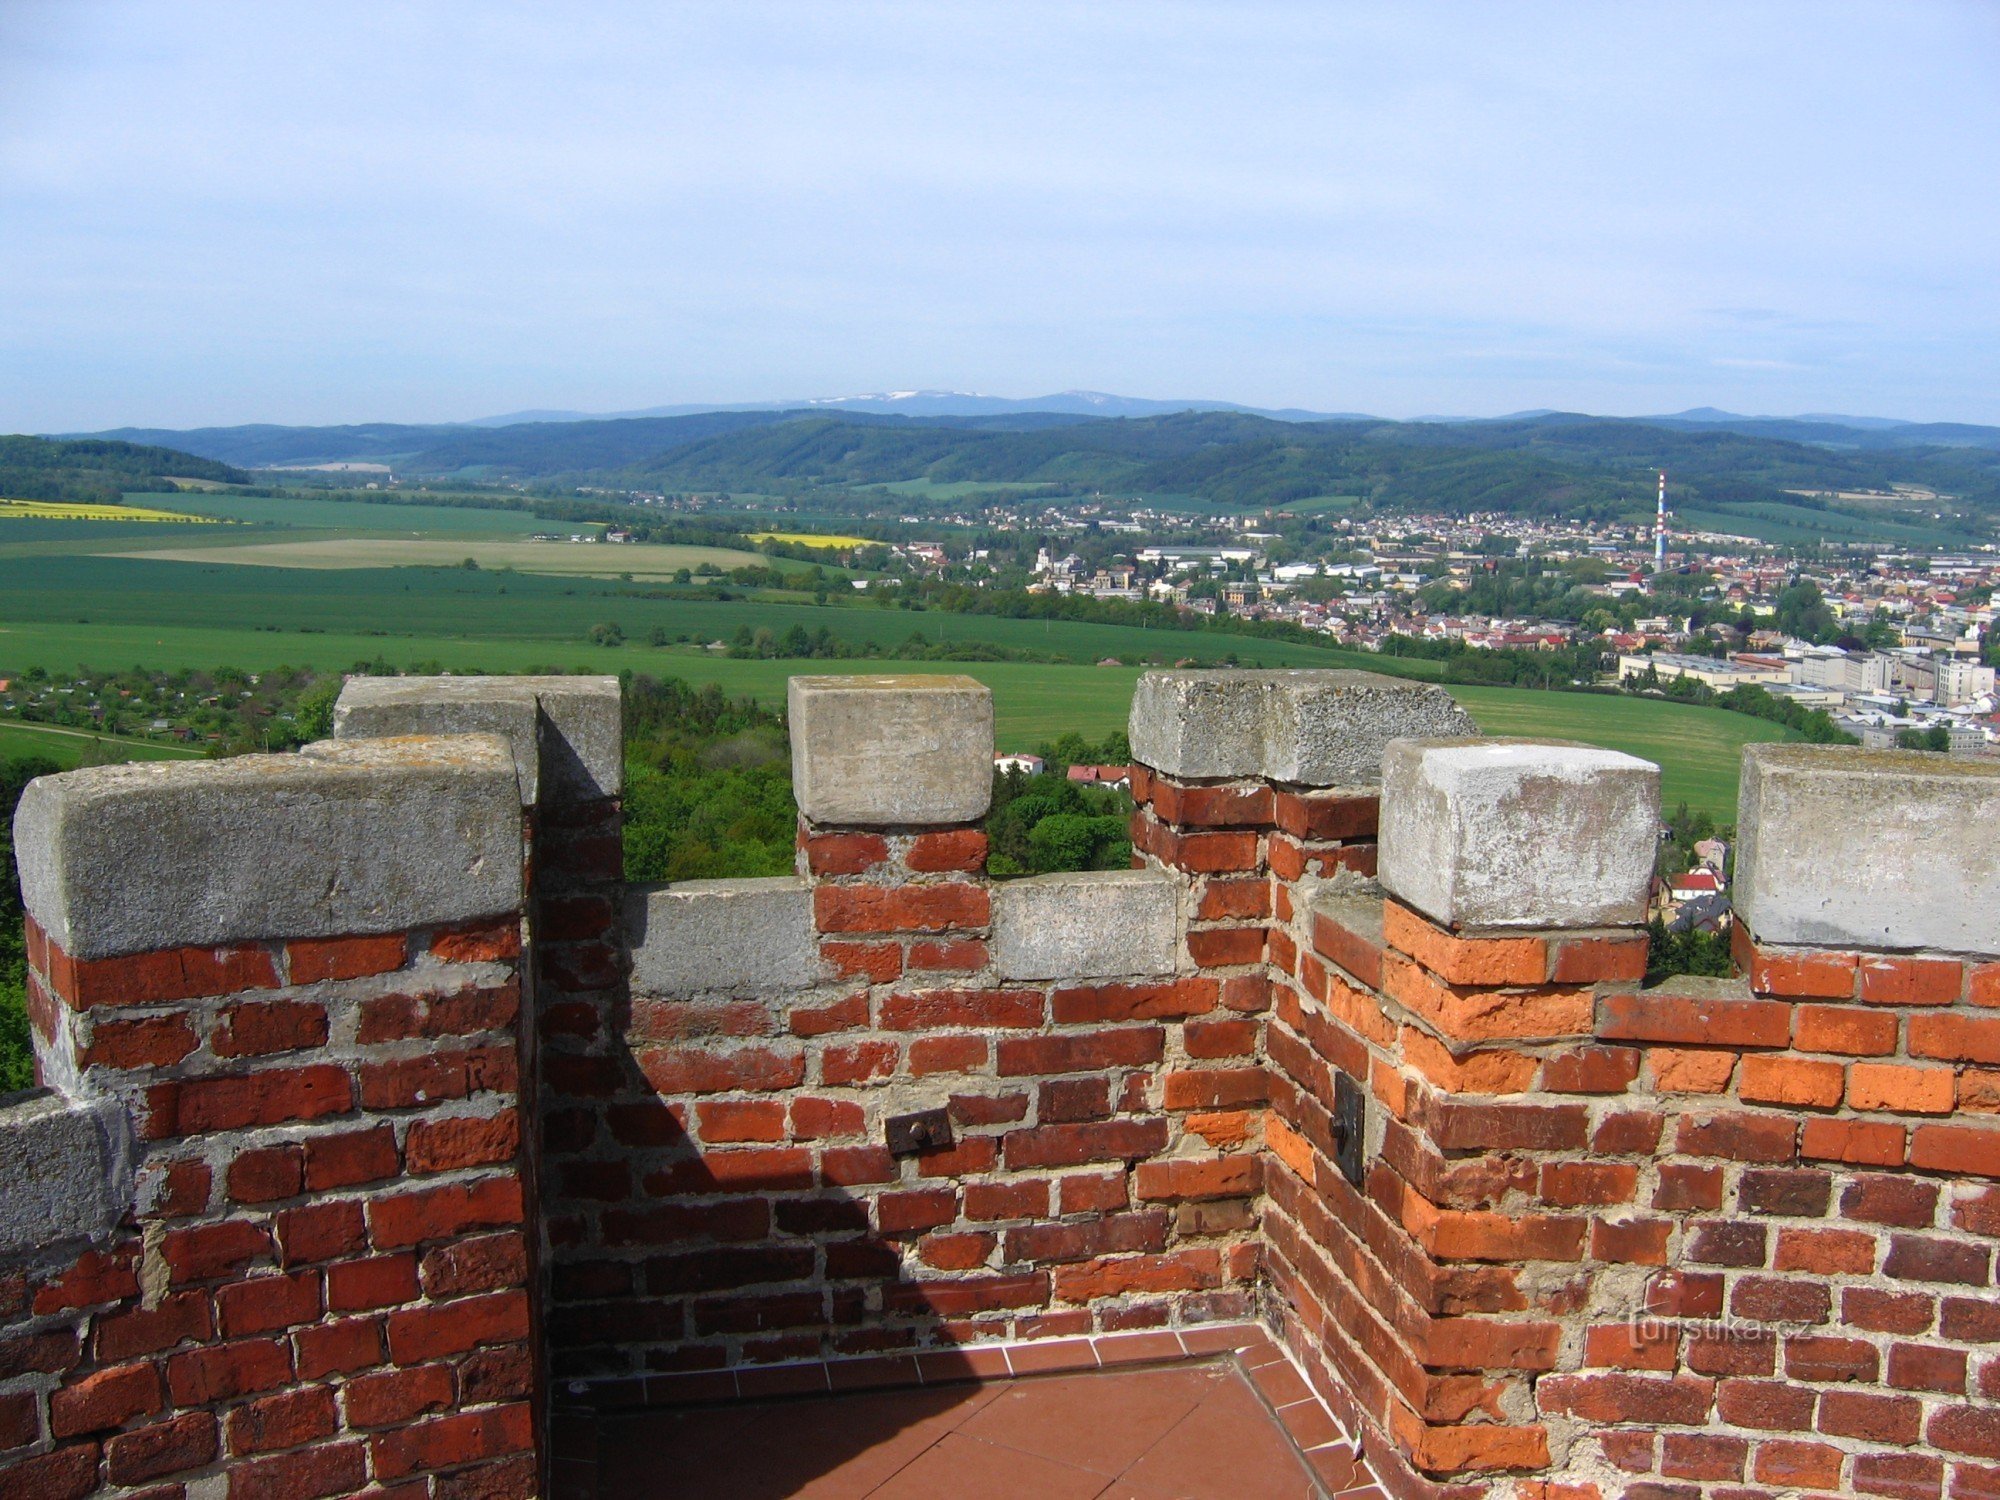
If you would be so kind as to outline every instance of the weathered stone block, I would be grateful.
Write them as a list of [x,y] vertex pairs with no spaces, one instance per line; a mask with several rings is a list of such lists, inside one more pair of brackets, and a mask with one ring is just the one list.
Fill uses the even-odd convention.
[[1378,877],[1385,889],[1444,925],[1555,928],[1626,925],[1643,923],[1659,830],[1659,767],[1611,750],[1564,742],[1517,740],[1410,739],[1390,744],[1384,758]]
[[993,715],[990,689],[966,676],[893,675],[889,676],[795,676],[788,681],[788,705],[796,799],[805,817],[820,825],[889,826],[961,823],[982,817],[990,805],[993,764]]
[[1169,776],[1198,779],[1249,776],[1307,786],[1374,786],[1380,783],[1383,747],[1397,738],[1478,735],[1477,726],[1444,688],[1360,671],[1278,671],[1190,670],[1146,672],[1136,685],[1128,728],[1135,759]]
[[817,982],[820,967],[809,883],[793,876],[762,879],[704,880],[630,889],[627,898],[627,925],[633,961],[632,988],[636,994],[671,995],[716,991],[747,993],[800,989]]
[[79,1103],[52,1091],[18,1097],[0,1109],[0,1257],[37,1250],[74,1238],[98,1238],[114,1226],[132,1202],[132,1152],[130,1128],[122,1105],[112,1098]]
[[1984,955],[2000,954],[2000,764],[1923,753],[1770,743],[1745,746],[1742,764],[1734,905],[1760,943],[1872,949],[1925,950]]
[[993,954],[1002,977],[1010,979],[1083,979],[1168,973],[1175,968],[1180,883],[1162,870],[1131,870],[1063,873],[1001,883],[992,889]]
[[356,677],[347,682],[335,707],[333,733],[339,739],[482,732],[503,735],[512,746],[524,803],[589,800],[616,795],[622,790],[622,709],[619,682],[614,676],[541,676],[497,677]]
[[522,901],[522,824],[517,778],[509,745],[494,735],[325,742],[297,755],[259,755],[214,762],[129,764],[86,769],[38,779],[24,791],[15,820],[15,842],[26,908],[65,952],[83,959],[277,937],[296,938],[396,931],[517,911]]

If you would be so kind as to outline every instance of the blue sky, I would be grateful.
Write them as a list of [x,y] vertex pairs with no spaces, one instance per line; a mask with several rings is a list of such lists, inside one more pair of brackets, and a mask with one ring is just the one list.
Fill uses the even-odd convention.
[[981,4],[239,4],[0,0],[0,431],[275,421],[456,420],[531,406],[599,410],[936,386],[1021,396],[1071,388],[1405,415],[1558,407],[1634,415],[1699,405],[2000,422],[2000,4]]

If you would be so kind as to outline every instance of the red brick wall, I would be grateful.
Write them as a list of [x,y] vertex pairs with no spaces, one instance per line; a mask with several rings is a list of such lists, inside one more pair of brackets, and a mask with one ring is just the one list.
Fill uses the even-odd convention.
[[141,1149],[137,1209],[101,1247],[64,1246],[0,1268],[0,1493],[44,1500],[223,1475],[231,1500],[355,1493],[520,1496],[536,1490],[518,1075],[520,927],[514,920],[473,928],[165,952],[77,963],[30,927],[32,1010],[44,1053],[88,1094],[120,1096],[130,1108]]
[[[1447,933],[1389,899],[1379,935],[1363,920],[1295,915],[1274,937],[1264,1255],[1287,1341],[1368,1427],[1385,1481],[1400,1494],[1663,1500],[1805,1494],[1967,1498],[2000,1494],[2000,1303],[1993,1280],[2000,1207],[2000,1130],[1968,1118],[2000,1109],[1990,1065],[2000,1058],[2000,968],[1882,955],[1772,952],[1738,941],[1747,981],[1691,981],[1642,992],[1643,932],[1546,933],[1479,939]],[[1330,1114],[1335,1071],[1366,1080],[1381,1124],[1359,1189],[1334,1169]]]
[[[1002,983],[992,965],[984,833],[972,827],[909,831],[801,830],[801,867],[811,875],[820,949],[837,981],[800,993],[696,1001],[607,992],[546,1029],[545,1084],[550,1094],[549,1213],[554,1295],[550,1325],[557,1380],[701,1371],[1243,1317],[1254,1306],[1257,1119],[1264,1099],[1256,1020],[1265,1003],[1260,917],[1245,927],[1256,951],[1215,955],[1181,975],[1132,983]],[[897,1160],[882,1143],[887,1114],[948,1103],[956,1136],[953,1149]]]

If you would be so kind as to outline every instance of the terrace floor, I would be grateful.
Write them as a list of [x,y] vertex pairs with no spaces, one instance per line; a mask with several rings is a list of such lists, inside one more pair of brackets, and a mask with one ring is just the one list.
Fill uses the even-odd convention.
[[1385,1500],[1331,1419],[1272,1345],[1170,1363],[769,1401],[657,1409],[604,1418],[598,1431],[596,1494],[605,1500],[1007,1500]]

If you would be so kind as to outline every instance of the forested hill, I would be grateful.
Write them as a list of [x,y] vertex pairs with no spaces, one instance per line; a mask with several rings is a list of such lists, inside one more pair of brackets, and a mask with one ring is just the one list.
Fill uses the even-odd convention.
[[[501,427],[242,428],[155,435],[223,461],[252,465],[364,458],[391,463],[403,477],[459,477],[660,490],[789,493],[910,481],[1047,486],[1051,493],[1184,496],[1242,509],[1260,509],[1325,495],[1349,495],[1386,508],[1504,511],[1589,517],[1632,514],[1651,506],[1654,469],[1668,469],[1683,509],[1802,502],[1790,492],[1888,491],[1898,485],[1957,498],[1935,503],[1916,493],[1895,504],[1925,522],[1983,535],[2000,515],[2000,448],[1964,443],[1886,447],[1808,442],[1689,419],[1612,419],[1553,412],[1491,422],[1279,421],[1243,412],[1186,412],[1154,417],[1099,419],[1052,413],[916,418],[851,413],[738,411],[655,418],[522,423]],[[1813,432],[1809,423],[1766,424]]]
[[168,477],[246,484],[251,476],[225,463],[172,448],[93,439],[62,441],[22,435],[0,435],[0,498],[115,503],[125,491],[172,490]]

